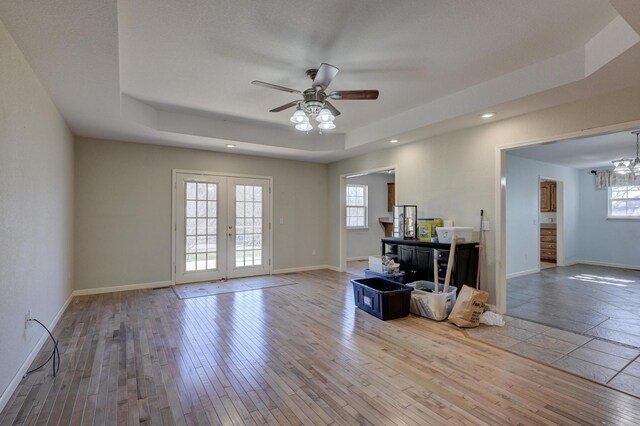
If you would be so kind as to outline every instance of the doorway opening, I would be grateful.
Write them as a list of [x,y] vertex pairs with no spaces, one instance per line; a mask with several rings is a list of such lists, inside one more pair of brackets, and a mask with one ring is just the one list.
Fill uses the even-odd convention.
[[271,186],[273,180],[269,177],[226,175],[185,171],[173,171],[173,260],[172,281],[177,284],[199,282],[271,274]]
[[[511,143],[496,147],[496,209],[497,213],[496,242],[496,309],[502,313],[507,312],[507,280],[523,269],[514,266],[522,266],[525,256],[518,246],[507,242],[515,236],[527,234],[522,240],[537,241],[539,218],[533,218],[527,213],[528,222],[520,227],[511,225],[508,217],[516,217],[509,209],[508,200],[517,201],[520,193],[514,190],[514,182],[531,165],[510,163],[509,158],[522,158],[529,161],[556,164],[561,160],[575,170],[567,176],[561,176],[554,172],[538,172],[537,177],[560,179],[564,189],[555,191],[563,196],[556,201],[563,209],[563,214],[558,216],[559,222],[568,215],[567,208],[580,211],[580,218],[565,222],[561,246],[557,248],[557,265],[569,267],[577,263],[640,269],[637,260],[630,258],[627,250],[609,250],[614,244],[601,244],[611,239],[618,241],[607,229],[620,227],[622,223],[633,223],[607,217],[607,191],[599,191],[589,206],[585,204],[586,198],[578,199],[578,193],[586,188],[594,189],[593,168],[612,168],[610,160],[632,155],[634,138],[629,133],[640,126],[640,120],[585,130],[534,140]],[[587,234],[591,237],[599,234],[599,244],[585,244],[579,236]],[[524,270],[523,276],[538,272],[538,249],[532,258],[537,262],[531,270]],[[585,223],[594,220],[595,216],[600,224],[587,230],[579,228]],[[524,201],[517,204],[534,208],[534,203]],[[598,160],[599,164],[586,165],[585,161]],[[531,181],[535,188],[539,185],[539,179]],[[597,256],[607,260],[603,261],[594,260]],[[518,171],[509,176],[510,170]],[[544,147],[543,151],[533,152]],[[573,235],[567,238],[567,232]],[[529,253],[529,265],[532,257]]]
[[539,179],[539,201],[538,205],[539,215],[539,233],[538,237],[539,245],[539,270],[551,269],[555,267],[564,265],[564,251],[563,247],[564,239],[564,232],[563,196],[564,186],[562,181],[558,179],[540,176]]
[[373,169],[356,171],[340,176],[340,271],[361,275],[367,266],[368,257],[374,255],[381,255],[381,239],[391,233],[393,205],[397,204],[397,171],[395,165]]

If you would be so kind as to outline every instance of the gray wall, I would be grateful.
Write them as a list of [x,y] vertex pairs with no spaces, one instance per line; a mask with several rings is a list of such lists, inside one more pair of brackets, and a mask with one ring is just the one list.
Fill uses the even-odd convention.
[[378,217],[387,217],[387,183],[395,181],[394,175],[382,174],[371,174],[347,179],[347,184],[364,184],[368,185],[368,229],[364,230],[347,230],[347,257],[350,258],[374,255],[378,255],[380,251],[381,238],[384,238],[384,229],[378,222]]
[[0,401],[7,397],[4,392],[43,333],[37,324],[25,329],[25,315],[29,309],[34,316],[48,326],[66,302],[72,291],[73,171],[73,138],[61,116],[1,22],[0,24]]
[[[484,209],[486,218],[491,221],[492,231],[487,232],[482,271],[482,286],[490,292],[490,303],[495,303],[497,271],[503,266],[496,263],[497,227],[496,221],[500,176],[497,172],[499,165],[498,147],[563,135],[578,137],[582,129],[596,128],[636,120],[640,117],[640,87],[633,87],[608,94],[470,128],[433,137],[419,142],[397,146],[329,164],[329,223],[340,223],[340,176],[362,170],[374,169],[392,164],[397,165],[396,182],[397,197],[400,204],[418,204],[418,211],[428,212],[432,216],[454,219],[457,225],[478,227],[480,209]],[[340,230],[338,226],[330,228],[330,264],[340,266]]]
[[273,266],[275,270],[327,264],[328,243],[327,232],[327,166],[322,164],[132,143],[78,138],[75,147],[76,174],[75,185],[76,202],[75,277],[75,289],[88,289],[122,285],[160,282],[171,280],[171,191],[172,169],[178,169],[267,176],[273,176]]
[[640,220],[607,219],[608,210],[607,189],[596,189],[594,175],[588,170],[579,170],[580,192],[580,228],[581,256],[582,260],[592,262],[631,266],[636,268],[640,267],[639,243],[640,237]]
[[539,268],[539,177],[545,177],[554,178],[563,182],[563,203],[564,233],[557,238],[564,238],[565,263],[570,264],[581,259],[579,239],[580,235],[579,214],[581,209],[580,203],[578,171],[574,169],[518,157],[511,155],[506,155],[506,275],[522,272],[529,272]]

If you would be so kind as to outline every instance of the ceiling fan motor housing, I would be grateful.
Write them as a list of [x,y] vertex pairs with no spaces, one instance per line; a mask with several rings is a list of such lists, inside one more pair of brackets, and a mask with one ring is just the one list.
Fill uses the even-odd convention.
[[326,95],[324,91],[320,90],[316,91],[315,89],[311,88],[303,91],[304,102],[303,104],[305,112],[310,115],[317,115],[324,106]]

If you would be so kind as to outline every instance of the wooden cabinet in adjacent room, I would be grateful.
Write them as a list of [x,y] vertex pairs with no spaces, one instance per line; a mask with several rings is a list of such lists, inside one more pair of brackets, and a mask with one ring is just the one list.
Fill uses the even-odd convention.
[[543,261],[556,262],[557,258],[557,241],[556,228],[546,227],[541,227],[540,232],[540,259]]
[[387,184],[388,188],[387,197],[387,209],[388,213],[393,211],[393,207],[395,203],[395,182],[388,182]]
[[540,212],[556,212],[556,181],[540,181]]

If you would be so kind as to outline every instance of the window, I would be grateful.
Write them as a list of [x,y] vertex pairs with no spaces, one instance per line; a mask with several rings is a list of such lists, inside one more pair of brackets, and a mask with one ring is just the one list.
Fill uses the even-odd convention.
[[347,229],[362,229],[367,228],[368,224],[367,215],[368,199],[367,198],[368,189],[367,185],[346,185],[346,221]]
[[614,186],[608,188],[608,216],[611,218],[636,218],[640,219],[640,186]]

